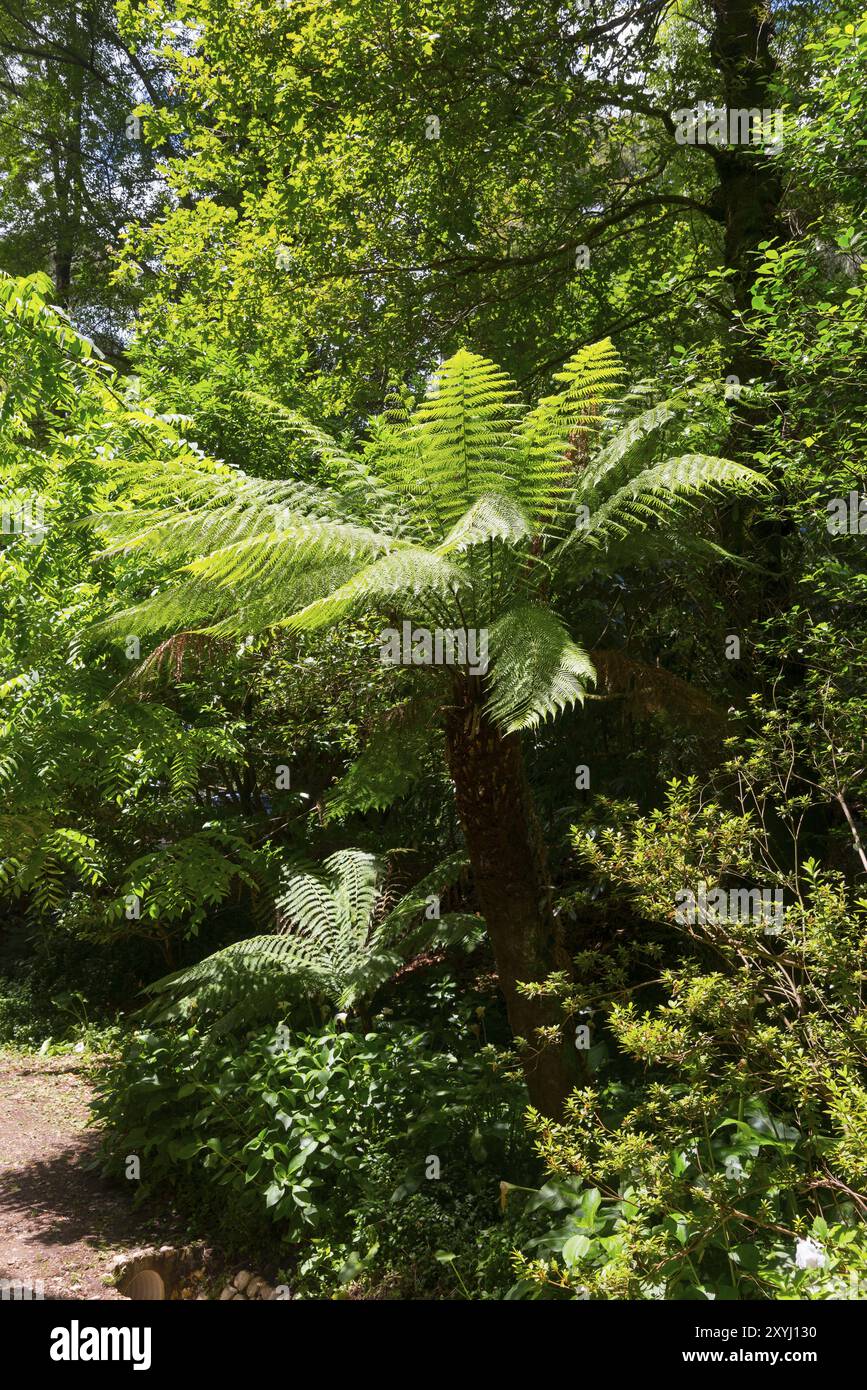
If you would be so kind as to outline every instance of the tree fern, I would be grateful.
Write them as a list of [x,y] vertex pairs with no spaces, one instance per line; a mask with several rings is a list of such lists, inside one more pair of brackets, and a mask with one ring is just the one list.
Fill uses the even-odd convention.
[[[427,397],[411,412],[395,396],[359,458],[290,412],[284,412],[286,427],[330,466],[334,482],[317,490],[288,483],[262,483],[237,472],[201,465],[201,490],[196,491],[197,464],[188,456],[148,480],[137,473],[131,484],[139,513],[99,517],[96,524],[112,541],[112,550],[149,546],[159,556],[183,561],[176,583],[113,619],[114,631],[151,632],[184,628],[217,634],[247,633],[281,625],[297,632],[328,628],[348,619],[377,616],[389,627],[405,622],[431,629],[482,628],[489,632],[491,659],[487,674],[439,667],[429,671],[445,687],[439,700],[446,706],[455,681],[482,680],[489,713],[505,732],[531,727],[581,698],[594,673],[585,653],[550,611],[552,584],[605,568],[607,551],[649,532],[648,558],[667,559],[685,520],[703,501],[762,487],[760,475],[710,453],[672,453],[671,434],[685,402],[674,400],[647,407],[644,393],[638,393],[639,414],[618,421],[613,436],[606,426],[622,372],[612,344],[607,340],[579,350],[557,377],[558,390],[527,412],[510,377],[487,360],[463,349],[443,365]],[[372,527],[357,485],[360,476],[375,480],[376,528]],[[172,498],[172,473],[180,476],[179,503]],[[586,508],[585,525],[574,524]]]
[[[446,763],[513,1032],[531,1042],[524,1064],[533,1104],[554,1117],[575,1081],[575,1051],[568,1041],[550,1042],[557,1021],[554,1001],[520,987],[564,968],[568,957],[550,901],[549,879],[521,756],[519,735],[581,700],[593,680],[592,661],[559,614],[583,621],[582,584],[610,574],[617,555],[646,537],[645,562],[667,564],[688,553],[687,528],[712,543],[713,523],[704,504],[764,486],[760,476],[716,455],[714,440],[723,433],[670,403],[659,411],[639,392],[618,409],[620,369],[610,342],[577,352],[557,379],[558,390],[527,411],[514,384],[496,365],[464,349],[444,364],[425,399],[415,409],[395,391],[358,455],[312,428],[286,423],[315,455],[321,480],[313,489],[263,482],[197,458],[179,440],[162,436],[152,478],[134,468],[127,484],[117,455],[117,515],[97,521],[110,545],[176,561],[176,574],[156,581],[147,600],[116,616],[112,633],[253,634],[282,626],[290,632],[323,631],[348,622],[382,623],[383,654],[395,628],[410,635],[414,647],[391,658],[426,666],[425,676],[445,743]],[[290,930],[235,947],[165,988],[169,1008],[192,987],[233,1018],[248,1016],[255,996],[298,987],[336,1002],[355,998],[401,958],[397,943],[338,905],[334,882],[300,883]]]
[[277,931],[237,942],[194,965],[162,979],[148,988],[154,999],[144,1012],[153,1019],[165,1019],[196,1008],[220,1031],[274,1012],[278,1004],[299,1006],[303,1000],[317,999],[334,1008],[348,1009],[371,994],[413,953],[436,941],[452,941],[481,930],[479,918],[453,912],[426,919],[425,912],[432,895],[439,895],[455,882],[467,863],[463,855],[452,856],[389,910],[385,909],[384,866],[378,858],[361,850],[347,848],[325,859],[321,872],[299,868],[290,873],[276,899]]

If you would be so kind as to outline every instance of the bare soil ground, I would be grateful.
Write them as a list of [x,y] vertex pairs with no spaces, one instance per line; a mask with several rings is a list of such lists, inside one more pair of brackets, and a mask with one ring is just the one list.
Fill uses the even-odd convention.
[[170,1238],[169,1222],[132,1207],[133,1192],[117,1185],[110,1185],[88,1166],[97,1148],[97,1135],[86,1127],[90,1090],[81,1056],[41,1057],[0,1052],[0,1278],[36,1287],[41,1280],[45,1299],[117,1299],[122,1296],[106,1282],[113,1257],[137,1246]]

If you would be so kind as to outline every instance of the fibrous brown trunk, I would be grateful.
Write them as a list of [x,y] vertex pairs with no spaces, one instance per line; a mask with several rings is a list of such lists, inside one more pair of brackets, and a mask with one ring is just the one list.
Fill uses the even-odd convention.
[[476,681],[470,681],[448,716],[446,728],[448,762],[479,901],[493,949],[499,981],[513,1034],[527,1041],[524,1066],[531,1102],[543,1115],[560,1117],[563,1101],[579,1078],[577,1054],[569,1039],[541,1047],[535,1029],[559,1023],[558,1003],[549,999],[528,999],[518,992],[518,982],[542,981],[554,971],[569,971],[570,962],[561,940],[552,906],[543,845],[527,779],[520,736],[503,736],[483,713]]

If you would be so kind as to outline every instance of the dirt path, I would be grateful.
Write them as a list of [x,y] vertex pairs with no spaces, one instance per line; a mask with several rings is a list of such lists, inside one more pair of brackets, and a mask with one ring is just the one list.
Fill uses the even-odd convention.
[[131,1207],[131,1193],[106,1183],[85,1165],[96,1149],[96,1135],[85,1128],[90,1091],[80,1058],[74,1054],[48,1058],[0,1052],[0,1278],[35,1286],[41,1280],[45,1298],[116,1299],[122,1297],[105,1282],[114,1255],[136,1246],[170,1238],[169,1224],[159,1225]]

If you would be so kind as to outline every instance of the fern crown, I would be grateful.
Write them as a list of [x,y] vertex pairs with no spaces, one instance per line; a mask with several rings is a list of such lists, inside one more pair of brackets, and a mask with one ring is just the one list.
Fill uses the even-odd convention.
[[444,363],[421,403],[412,412],[392,398],[361,455],[353,455],[320,429],[273,402],[260,401],[292,436],[325,462],[334,484],[320,488],[290,480],[262,481],[188,454],[149,471],[139,468],[121,474],[123,509],[93,518],[115,552],[141,546],[178,566],[176,582],[112,620],[115,631],[142,634],[190,627],[215,634],[248,634],[281,627],[300,634],[362,617],[444,631],[484,630],[489,658],[484,675],[459,667],[431,668],[441,681],[480,680],[488,713],[505,733],[531,727],[581,699],[595,674],[589,657],[556,614],[557,593],[597,572],[664,555],[677,546],[708,555],[722,553],[696,532],[695,505],[701,499],[762,488],[761,475],[712,453],[667,453],[666,437],[687,406],[684,401],[664,402],[617,422],[614,404],[622,372],[609,339],[576,352],[556,378],[558,390],[526,411],[514,382],[491,361],[463,349]]

